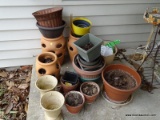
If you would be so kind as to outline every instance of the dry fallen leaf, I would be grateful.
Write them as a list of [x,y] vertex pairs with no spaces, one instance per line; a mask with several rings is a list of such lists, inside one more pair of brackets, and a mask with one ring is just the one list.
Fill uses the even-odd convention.
[[8,114],[11,110],[13,108],[13,104],[10,100],[10,102],[5,110],[5,114]]
[[28,109],[28,103],[26,103],[24,108],[26,113],[27,113]]
[[29,87],[29,84],[25,83],[21,84],[17,87],[20,89],[25,89]]
[[9,79],[13,78],[14,77],[14,73],[10,73],[12,74],[9,74]]
[[13,87],[15,85],[13,81],[6,81],[6,85],[8,86],[8,89],[12,89],[10,88]]
[[7,77],[7,72],[3,71],[1,73],[0,71],[0,76],[3,77]]

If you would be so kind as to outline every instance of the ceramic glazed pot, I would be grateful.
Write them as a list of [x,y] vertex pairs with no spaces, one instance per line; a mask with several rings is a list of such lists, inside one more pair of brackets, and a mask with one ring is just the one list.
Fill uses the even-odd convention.
[[[59,79],[60,71],[60,67],[61,67],[58,61],[57,62],[57,57],[54,53],[48,52],[44,52],[37,56],[36,61],[36,72],[38,76],[39,77],[43,75],[52,75],[56,77],[58,79]],[[44,63],[44,61],[48,60],[46,59],[51,59],[52,61],[48,63]]]
[[36,25],[39,29],[42,35],[47,38],[56,38],[62,35],[64,28],[66,24],[66,23],[67,22],[63,21],[61,26],[55,27],[49,27],[51,28],[41,26],[37,23]]
[[[119,64],[113,64],[115,65],[110,65],[106,67],[103,71],[101,75],[103,80],[103,83],[106,94],[109,98],[110,99],[113,101],[119,102],[123,102],[127,100],[131,95],[134,91],[138,89],[141,83],[141,78],[137,72],[129,67],[125,65]],[[117,69],[121,70],[131,75],[136,81],[136,86],[133,88],[125,90],[126,89],[119,89],[110,85],[106,80],[104,77],[106,73],[112,70],[117,70]]]
[[69,53],[70,59],[72,61],[73,61],[73,57],[78,53],[78,51],[76,47],[73,43],[80,38],[76,37],[74,37],[71,33],[67,44],[67,45]]
[[[79,113],[82,109],[85,102],[85,98],[84,98],[83,94],[77,91],[72,91],[68,92],[65,96],[65,104],[67,109],[70,113],[75,114]],[[80,95],[81,99],[82,99],[82,103],[77,106],[72,106],[67,103],[69,95],[71,95],[72,94],[76,94]]]
[[62,12],[63,8],[61,7],[53,7],[55,8],[50,8],[37,11],[31,14],[36,18],[36,19],[39,25],[45,27],[57,27],[62,25]]
[[56,54],[59,62],[60,62],[61,66],[63,63],[66,50],[66,41],[62,35],[60,37],[56,38],[47,38],[42,36],[41,39],[41,44],[42,52],[52,52]]
[[40,103],[42,107],[42,108],[44,111],[46,116],[48,117],[56,120],[61,113],[62,106],[64,105],[64,100],[65,102],[64,96],[59,92],[55,91],[51,91],[46,93],[41,97]]
[[35,84],[36,88],[40,91],[41,96],[45,95],[43,94],[49,91],[54,90],[54,89],[57,85],[58,84],[58,80],[53,76],[49,75],[46,75],[42,76],[37,80]]
[[76,18],[74,18],[72,22],[72,25],[73,33],[77,35],[82,36],[90,32],[90,29],[92,24],[90,20],[86,18],[80,17]]
[[[81,84],[80,88],[80,92],[84,95],[85,99],[85,102],[90,104],[94,102],[98,96],[100,91],[99,85],[97,83],[93,82],[85,82]],[[96,93],[92,95],[86,95],[88,94],[84,93],[83,88],[87,85],[92,85],[96,87],[97,88],[97,92]],[[86,90],[90,90],[89,86],[87,89],[86,87]],[[94,92],[93,88],[92,91]]]
[[99,79],[100,77],[100,75],[105,66],[105,63],[103,58],[103,63],[104,63],[102,67],[97,70],[93,71],[86,71],[79,68],[75,63],[76,61],[75,62],[76,57],[75,55],[73,62],[72,60],[72,65],[75,71],[79,74],[81,81],[85,81],[83,80],[88,81],[86,80],[91,81],[95,81]]
[[[85,35],[80,38],[76,41],[75,40],[74,44],[76,47],[78,51],[78,53],[82,58],[88,62],[89,62],[93,61],[101,55],[100,52],[101,54],[101,48],[102,40],[99,38],[89,33]],[[93,46],[90,48],[86,50],[87,49],[82,49],[86,46],[87,48],[88,44],[92,44]]]

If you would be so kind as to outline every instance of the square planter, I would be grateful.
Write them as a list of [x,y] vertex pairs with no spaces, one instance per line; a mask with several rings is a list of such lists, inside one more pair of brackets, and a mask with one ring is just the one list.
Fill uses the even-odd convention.
[[62,81],[65,82],[72,83],[70,84],[76,85],[74,84],[78,83],[78,75],[76,73],[72,72],[66,71],[63,77],[62,76]]
[[[81,38],[74,42],[74,44],[77,48],[78,49],[78,53],[82,58],[88,62],[94,61],[94,60],[100,56],[101,48],[102,40],[99,38],[89,33],[85,35],[81,37]],[[92,43],[93,45],[94,46],[89,49],[87,50],[84,50],[82,47],[86,45],[87,44],[89,43]]]

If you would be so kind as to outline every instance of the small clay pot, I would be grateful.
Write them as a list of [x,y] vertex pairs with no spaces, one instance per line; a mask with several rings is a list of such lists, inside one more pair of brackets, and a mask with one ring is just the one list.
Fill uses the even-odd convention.
[[[65,104],[67,109],[70,113],[75,114],[79,113],[82,109],[85,102],[85,98],[84,98],[83,94],[77,91],[72,91],[68,92],[65,96]],[[80,95],[80,96],[82,99],[82,103],[77,106],[72,106],[67,103],[68,99],[68,96],[72,94],[76,94]]]
[[66,23],[67,22],[63,21],[61,26],[57,27],[49,27],[51,28],[40,26],[38,23],[36,24],[40,31],[43,36],[47,38],[56,38],[62,35],[64,28],[66,24]]
[[52,52],[56,54],[59,62],[60,62],[61,66],[63,64],[64,58],[66,51],[66,41],[62,35],[60,37],[56,38],[47,38],[42,36],[41,38],[41,42],[42,52]]
[[80,38],[76,37],[74,37],[71,33],[68,41],[68,44],[67,45],[70,58],[71,61],[73,61],[73,57],[78,53],[78,51],[74,44],[73,43]]
[[[36,72],[38,76],[39,77],[43,75],[52,75],[56,77],[58,80],[60,76],[60,69],[61,67],[58,61],[57,62],[57,58],[56,54],[49,52],[44,52],[37,56],[36,61]],[[46,59],[50,59],[53,60],[48,63],[44,63],[44,59],[45,61]]]
[[[110,65],[105,68],[102,73],[101,76],[103,80],[104,89],[106,93],[110,100],[111,99],[113,101],[120,102],[124,102],[130,97],[132,93],[138,89],[141,84],[141,78],[137,72],[131,68],[125,65],[119,64],[112,64],[114,65]],[[105,76],[106,73],[110,71],[117,70],[117,69],[121,70],[131,75],[136,81],[136,86],[130,89],[119,89],[113,86],[108,83],[104,76]]]
[[[93,82],[85,82],[81,84],[80,88],[80,92],[84,95],[85,99],[85,102],[89,104],[93,103],[95,101],[99,94],[100,90],[99,85],[97,83]],[[83,92],[83,87],[87,85],[92,85],[96,87],[97,91],[96,93],[90,96]]]

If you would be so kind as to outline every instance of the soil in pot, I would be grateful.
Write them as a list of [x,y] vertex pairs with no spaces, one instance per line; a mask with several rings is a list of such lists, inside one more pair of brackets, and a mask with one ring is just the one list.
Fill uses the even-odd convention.
[[87,84],[82,87],[82,92],[87,95],[90,96],[91,96],[97,93],[98,90],[97,90],[96,86],[89,84]]
[[126,90],[134,88],[136,85],[136,81],[131,75],[126,72],[125,72],[122,70],[112,70],[108,72],[107,72],[104,77],[105,77],[106,80],[110,85],[119,89],[124,89]]
[[83,46],[81,46],[81,48],[87,51],[88,50],[94,46],[90,41],[89,43],[88,43]]
[[53,61],[52,58],[44,58],[44,59],[40,61],[43,63],[49,63]]
[[83,99],[82,98],[79,94],[73,93],[71,94],[69,94],[66,100],[66,103],[71,106],[77,106],[83,103]]

